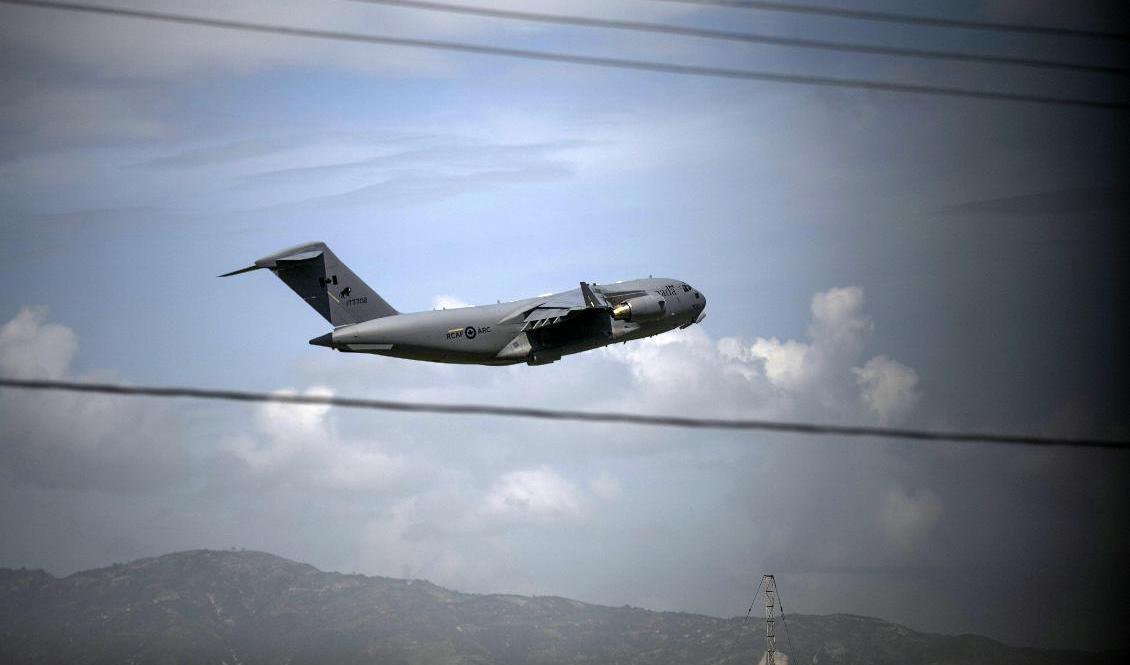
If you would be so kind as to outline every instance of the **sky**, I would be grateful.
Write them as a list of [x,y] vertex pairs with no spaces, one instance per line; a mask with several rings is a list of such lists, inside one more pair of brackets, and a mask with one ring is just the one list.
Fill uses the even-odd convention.
[[[0,375],[697,416],[1128,439],[1126,326],[1127,119],[1125,112],[691,77],[256,34],[0,5]],[[925,631],[984,634],[1015,645],[1125,649],[1130,455],[1115,451],[1040,449],[438,416],[0,390],[0,566],[44,568],[57,575],[190,548],[264,549],[326,570],[425,579],[459,591],[561,595],[589,602],[732,616],[745,614],[762,573],[774,573],[789,612],[869,614]],[[332,352],[306,343],[329,327],[267,272],[216,279],[278,249],[320,239],[401,312],[486,303],[655,274],[686,280],[709,298],[703,325],[534,367],[447,366]],[[278,24],[750,69],[1125,100],[1124,77],[836,54],[460,17],[350,2],[118,2],[131,6]],[[887,44],[1127,65],[1119,44],[889,25],[638,0],[490,2],[494,6]],[[842,6],[976,19],[1110,29],[1127,24],[1122,3],[843,1]]]

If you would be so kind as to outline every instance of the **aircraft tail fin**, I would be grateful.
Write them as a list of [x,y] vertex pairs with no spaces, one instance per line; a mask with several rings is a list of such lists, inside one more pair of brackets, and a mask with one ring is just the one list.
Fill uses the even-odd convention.
[[359,278],[321,241],[289,248],[258,260],[254,265],[221,275],[225,277],[263,268],[269,269],[314,309],[335,327],[346,325],[397,314],[396,310]]

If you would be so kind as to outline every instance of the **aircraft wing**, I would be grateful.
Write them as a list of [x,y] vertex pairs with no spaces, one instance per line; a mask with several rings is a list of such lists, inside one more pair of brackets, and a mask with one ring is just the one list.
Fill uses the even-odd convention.
[[524,321],[523,331],[554,325],[588,311],[599,310],[610,311],[616,305],[628,299],[645,295],[646,291],[634,290],[623,291],[616,289],[616,284],[605,286],[593,286],[585,282],[580,282],[580,288],[554,295],[544,300],[538,301],[532,306],[518,312],[513,316],[520,316]]
[[560,308],[545,308],[539,307],[530,311],[525,320],[525,324],[522,329],[524,331],[541,328],[542,327],[556,324],[578,311],[584,310],[584,307],[570,309]]
[[525,313],[523,331],[536,329],[557,324],[582,312],[593,309],[611,309],[611,305],[599,289],[595,289],[585,282],[580,282],[580,288],[559,294],[538,303]]

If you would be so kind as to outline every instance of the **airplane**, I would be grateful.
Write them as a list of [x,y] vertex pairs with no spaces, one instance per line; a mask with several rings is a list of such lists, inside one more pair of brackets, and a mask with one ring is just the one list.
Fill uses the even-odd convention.
[[268,268],[332,325],[333,331],[310,340],[310,344],[353,353],[366,353],[422,361],[487,365],[548,364],[572,354],[612,344],[648,337],[703,321],[706,299],[699,290],[680,280],[660,278],[639,279],[604,285],[581,282],[578,289],[498,304],[406,313],[398,312],[351,271],[324,243],[315,242],[293,247],[257,260],[253,265],[221,275],[225,277]]

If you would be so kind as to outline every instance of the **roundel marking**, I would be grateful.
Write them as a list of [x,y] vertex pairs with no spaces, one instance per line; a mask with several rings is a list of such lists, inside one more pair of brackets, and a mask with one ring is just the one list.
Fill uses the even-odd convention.
[[476,329],[472,326],[467,326],[464,330],[465,337],[468,339],[474,339],[477,334]]

